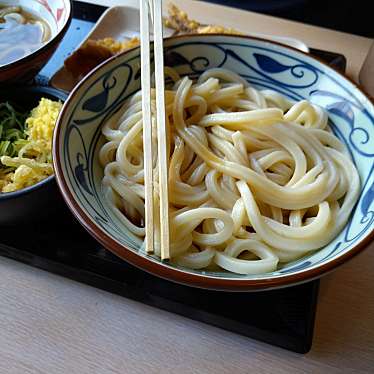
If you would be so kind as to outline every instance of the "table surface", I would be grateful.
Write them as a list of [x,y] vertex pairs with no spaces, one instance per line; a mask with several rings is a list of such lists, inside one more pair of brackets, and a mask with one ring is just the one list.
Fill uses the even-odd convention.
[[[368,373],[374,370],[374,248],[372,244],[363,253],[321,280],[321,285],[313,346],[309,354],[301,355],[252,340],[220,329],[160,310],[0,257],[0,374],[113,373],[265,373]],[[370,39],[261,15],[200,2],[175,0],[192,17],[207,23],[223,24],[240,30],[282,35],[299,38],[312,47],[344,53],[348,60],[348,74],[355,80],[371,43]],[[86,0],[106,5],[136,5],[137,0]]]

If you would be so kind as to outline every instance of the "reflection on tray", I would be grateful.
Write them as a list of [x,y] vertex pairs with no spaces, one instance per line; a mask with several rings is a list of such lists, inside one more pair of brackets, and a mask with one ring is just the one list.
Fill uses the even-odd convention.
[[203,290],[175,284],[148,274],[124,262],[101,247],[75,220],[66,208],[61,208],[51,219],[52,224],[42,223],[28,226],[20,236],[18,228],[0,229],[0,255],[115,293],[162,309],[217,326],[259,340],[301,353],[307,352],[311,348],[319,281],[310,282],[299,286],[273,291],[249,293],[234,293]]

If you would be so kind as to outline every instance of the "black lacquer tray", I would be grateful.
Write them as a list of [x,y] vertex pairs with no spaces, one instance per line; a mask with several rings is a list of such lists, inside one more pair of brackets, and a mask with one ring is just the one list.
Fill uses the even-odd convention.
[[[280,290],[252,293],[234,293],[203,290],[180,285],[155,277],[136,268],[119,259],[104,249],[81,228],[69,211],[65,207],[51,218],[50,223],[41,223],[22,228],[22,236],[18,228],[0,228],[0,255],[136,300],[172,312],[256,339],[300,353],[308,352],[312,343],[315,314],[318,295],[319,280]],[[46,84],[49,78],[60,66],[63,60],[84,37],[106,8],[81,2],[74,1],[73,21],[62,43],[51,60],[38,77],[36,82]],[[324,60],[336,68],[344,70],[346,62],[344,56],[326,51],[311,50],[312,54]]]

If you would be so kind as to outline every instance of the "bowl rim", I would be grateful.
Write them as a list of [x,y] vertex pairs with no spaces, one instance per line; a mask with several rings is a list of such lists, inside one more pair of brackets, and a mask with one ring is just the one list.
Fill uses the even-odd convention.
[[[120,244],[109,236],[102,228],[98,227],[76,201],[67,184],[64,177],[58,144],[63,120],[66,115],[67,108],[86,81],[96,74],[102,67],[118,58],[139,48],[138,46],[111,57],[97,66],[80,81],[73,89],[63,106],[58,118],[53,138],[53,161],[57,183],[61,193],[68,207],[84,228],[99,242],[106,248],[127,262],[141,269],[159,277],[181,284],[201,288],[225,291],[259,291],[292,286],[310,281],[320,277],[333,270],[363,251],[374,238],[374,229],[363,239],[345,253],[336,258],[311,269],[304,269],[295,274],[286,274],[281,277],[272,277],[261,279],[236,279],[214,277],[209,275],[193,273],[188,271],[164,265],[160,262],[153,261]],[[341,79],[349,81],[373,106],[374,101],[359,84],[337,69],[329,65],[321,59],[289,46],[276,42],[260,38],[243,35],[230,35],[219,33],[213,34],[193,34],[172,36],[164,39],[166,41],[192,37],[215,38],[213,37],[232,38],[259,41],[294,52],[312,59],[338,74]]]
[[46,184],[53,180],[55,177],[54,173],[46,178],[30,186],[15,191],[9,192],[0,193],[0,202],[3,201],[7,200],[14,199],[22,195],[25,195],[30,193],[41,188]]
[[[51,87],[45,86],[29,86],[15,85],[10,87],[4,88],[0,87],[0,94],[7,91],[12,92],[18,90],[22,90],[29,93],[39,93],[43,96],[43,93],[48,94],[55,97],[64,102],[68,95],[64,91],[56,89]],[[41,188],[46,184],[55,179],[55,174],[53,174],[30,186],[15,191],[9,192],[0,193],[0,202],[3,201],[19,197],[21,195],[25,195]]]
[[28,62],[43,53],[61,40],[65,34],[70,25],[72,19],[73,9],[73,0],[65,0],[69,5],[69,11],[68,16],[62,28],[44,45],[33,52],[22,57],[14,61],[4,65],[0,66],[0,74],[8,70],[8,69],[12,69],[21,65]]

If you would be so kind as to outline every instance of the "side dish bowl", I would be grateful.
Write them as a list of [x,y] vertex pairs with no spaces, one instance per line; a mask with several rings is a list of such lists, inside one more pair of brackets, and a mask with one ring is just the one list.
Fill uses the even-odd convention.
[[[13,225],[21,223],[46,219],[56,212],[58,207],[63,206],[63,202],[57,187],[54,175],[53,175],[29,187],[17,191],[5,193],[0,193],[0,225]],[[0,89],[0,102],[10,101],[17,104],[26,111],[30,110],[37,106],[41,98],[47,98],[56,101],[64,101],[67,95],[63,92],[52,88],[35,86],[33,87],[15,86],[4,89]]]
[[0,85],[4,84],[26,82],[34,77],[48,61],[51,56],[58,46],[66,32],[70,24],[72,16],[72,0],[2,0],[0,3],[4,6],[20,6],[32,14],[36,15],[45,21],[50,28],[51,36],[47,42],[33,53],[27,54],[23,57],[7,64],[0,66]]
[[323,63],[300,51],[267,41],[248,37],[220,35],[194,35],[165,39],[165,65],[174,66],[180,74],[195,77],[210,67],[223,67],[238,73],[258,89],[270,88],[294,100],[306,99],[323,107],[328,111],[331,125],[335,133],[348,148],[357,167],[361,181],[361,194],[349,221],[341,233],[327,246],[305,257],[287,264],[274,272],[258,275],[240,275],[226,272],[191,270],[180,267],[147,255],[140,249],[141,243],[133,237],[112,212],[102,193],[101,186],[103,171],[98,160],[99,150],[104,141],[101,131],[102,124],[123,104],[124,100],[140,88],[140,59],[138,47],[111,59],[99,66],[76,87],[66,102],[60,115],[54,136],[54,163],[57,181],[67,204],[84,227],[108,249],[125,260],[147,271],[164,278],[187,285],[220,290],[244,291],[270,289],[298,284],[322,276],[358,253],[373,239],[374,219],[373,201],[374,165],[374,108],[372,103],[358,87],[343,76]]

